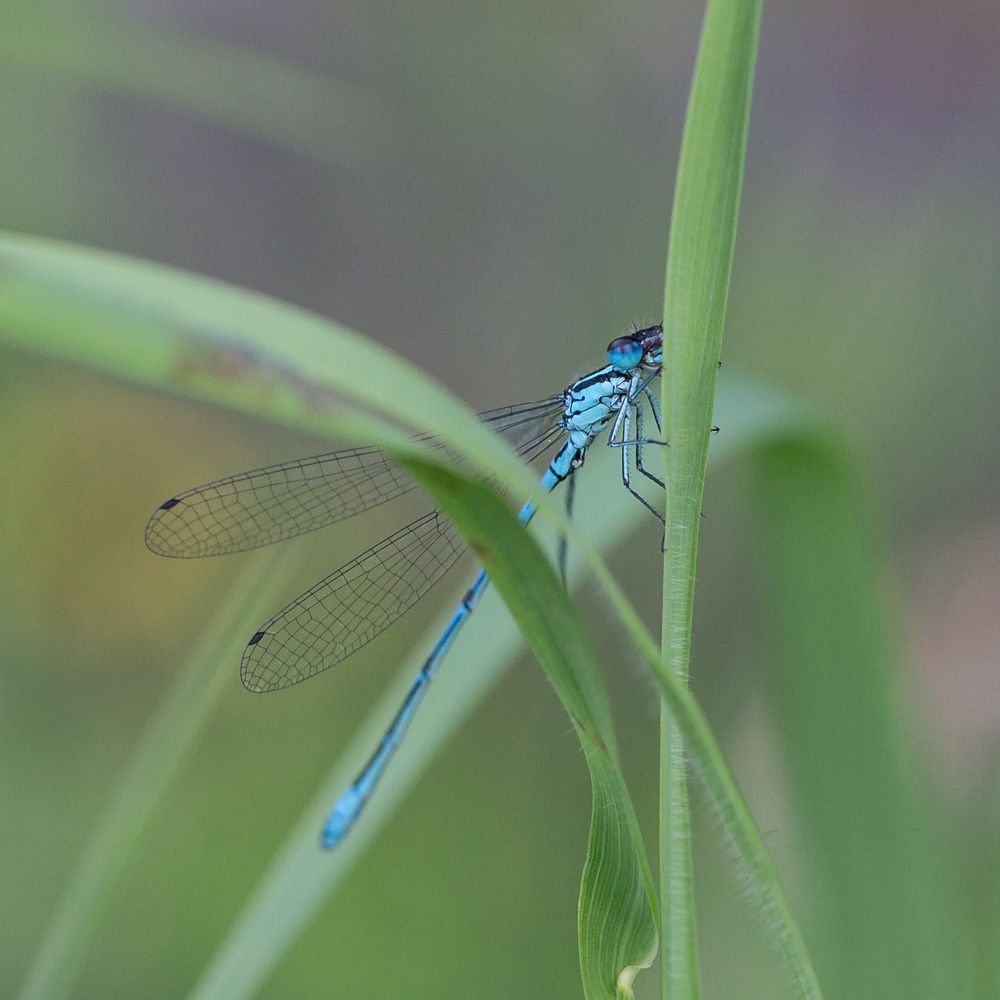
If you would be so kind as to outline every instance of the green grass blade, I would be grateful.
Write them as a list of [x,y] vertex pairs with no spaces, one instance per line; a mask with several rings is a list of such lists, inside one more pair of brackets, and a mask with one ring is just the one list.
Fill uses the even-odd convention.
[[879,567],[882,563],[860,477],[845,452],[824,435],[807,433],[760,444],[751,455],[751,496],[760,530],[757,547],[762,619],[768,652],[765,663],[803,830],[802,859],[815,893],[815,907],[823,944],[817,955],[830,994],[839,997],[871,996],[886,1000],[920,1000],[968,994],[956,986],[957,912],[928,806],[930,783],[900,719],[895,692],[897,658]]
[[257,554],[234,583],[226,603],[214,617],[171,687],[115,788],[108,805],[88,839],[43,938],[19,994],[22,1000],[54,1000],[71,995],[74,978],[86,951],[95,936],[105,906],[140,837],[168,785],[195,742],[224,686],[234,679],[237,661],[232,657],[276,600],[291,555]]
[[979,794],[974,797],[960,818],[969,834],[966,842],[976,863],[973,870],[986,874],[968,889],[972,919],[969,923],[973,960],[972,983],[968,994],[976,1000],[991,1000],[1000,995],[1000,747],[995,742],[977,782]]
[[607,695],[593,647],[557,576],[529,533],[525,531],[495,492],[457,472],[399,456],[406,467],[454,521],[488,571],[563,702],[577,732],[592,778],[593,810],[578,911],[578,930],[582,982],[587,1000],[611,1000],[632,996],[631,986],[636,972],[650,964],[656,951],[655,899],[653,884],[635,814],[620,767]]
[[[761,4],[752,0],[708,0],[685,124],[673,206],[665,287],[664,327],[665,337],[662,400],[665,436],[671,447],[664,449],[666,516],[662,628],[662,644],[669,670],[683,682],[688,676],[698,535],[707,455],[739,203]],[[661,730],[661,817],[660,851],[662,994],[678,1000],[700,996],[690,849],[690,826],[682,743],[673,719],[664,711]]]
[[796,995],[804,1000],[821,1000],[822,991],[802,936],[788,906],[777,872],[733,776],[724,760],[704,715],[684,684],[674,674],[661,667],[656,674],[664,700],[682,737],[687,756],[695,768],[737,854],[750,891],[779,954],[790,972]]

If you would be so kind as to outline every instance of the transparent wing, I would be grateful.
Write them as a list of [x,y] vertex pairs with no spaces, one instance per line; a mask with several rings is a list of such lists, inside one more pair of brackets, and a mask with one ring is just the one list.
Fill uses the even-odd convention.
[[244,652],[241,664],[241,677],[245,686],[255,692],[271,691],[300,682],[337,663],[376,637],[425,595],[464,552],[464,543],[444,515],[434,511],[416,520],[330,574],[269,619],[251,639]]
[[[414,483],[377,447],[345,449],[240,473],[185,491],[164,502],[153,514],[146,527],[146,545],[157,554],[178,557],[196,557],[244,551],[305,533],[365,511],[414,489]],[[553,430],[563,408],[562,396],[479,413],[479,418],[509,440],[519,453],[528,457],[544,433]],[[438,448],[446,445],[427,437]]]
[[[402,528],[330,574],[270,618],[251,638],[243,654],[240,677],[247,688],[256,692],[272,691],[295,684],[331,667],[378,636],[422,598],[466,550],[463,541],[445,517],[436,509]],[[543,453],[562,436],[561,428],[553,427],[522,444],[520,451],[529,461]]]

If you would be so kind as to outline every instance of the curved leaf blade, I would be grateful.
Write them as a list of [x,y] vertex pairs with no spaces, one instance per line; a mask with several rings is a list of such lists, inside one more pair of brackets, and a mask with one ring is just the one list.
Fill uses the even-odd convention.
[[584,995],[590,1000],[629,998],[635,973],[651,963],[656,951],[656,905],[652,878],[633,806],[621,770],[608,699],[593,647],[554,570],[536,543],[494,491],[457,471],[398,454],[398,459],[453,520],[491,576],[567,710],[583,748],[590,772],[593,792],[593,811],[578,910],[578,934]]

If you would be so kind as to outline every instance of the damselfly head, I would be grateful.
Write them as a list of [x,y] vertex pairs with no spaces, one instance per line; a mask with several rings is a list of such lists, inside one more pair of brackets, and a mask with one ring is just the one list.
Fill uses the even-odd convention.
[[630,371],[642,363],[656,365],[661,364],[662,354],[662,325],[655,325],[615,339],[608,345],[607,355],[612,366],[622,372]]
[[607,355],[612,366],[623,372],[629,371],[637,366],[642,359],[643,353],[642,343],[633,336],[625,336],[614,339],[608,346]]

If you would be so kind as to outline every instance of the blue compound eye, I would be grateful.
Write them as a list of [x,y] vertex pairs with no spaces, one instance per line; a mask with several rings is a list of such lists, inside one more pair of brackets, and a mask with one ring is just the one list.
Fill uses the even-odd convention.
[[636,367],[642,359],[643,353],[642,343],[631,337],[620,337],[608,344],[607,355],[612,366],[623,372],[628,371]]

